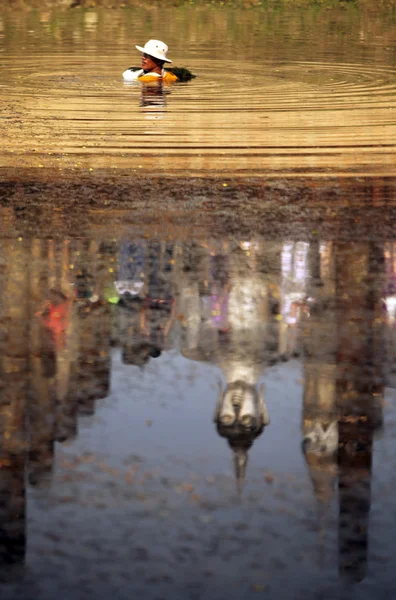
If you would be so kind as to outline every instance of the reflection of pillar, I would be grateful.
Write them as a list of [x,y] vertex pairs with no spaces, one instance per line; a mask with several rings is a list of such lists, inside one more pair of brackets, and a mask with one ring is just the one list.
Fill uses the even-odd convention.
[[[44,482],[51,474],[53,461],[54,449],[55,386],[56,366],[56,350],[53,337],[50,330],[44,326],[38,315],[33,314],[31,318],[30,339],[30,378],[29,401],[29,427],[30,435],[29,458],[29,482],[33,485]],[[55,281],[55,267],[52,241],[33,240],[31,250],[30,281],[29,294],[34,300],[34,309],[38,309],[49,296],[49,281],[54,287]]]
[[57,349],[56,361],[57,365],[56,374],[56,410],[55,439],[60,442],[74,437],[77,432],[77,409],[76,386],[77,339],[77,317],[75,308],[72,302],[72,282],[75,266],[76,257],[69,240],[64,240],[57,251],[58,273],[57,286],[60,290],[70,301],[70,310],[66,325],[64,346]]
[[94,414],[94,409],[95,401],[98,397],[97,391],[96,372],[96,360],[98,349],[96,343],[97,339],[96,332],[96,325],[98,325],[100,317],[100,311],[92,311],[88,314],[80,315],[78,326],[80,331],[78,364],[77,371],[77,389],[78,409],[81,414],[90,415]]
[[339,310],[338,331],[338,391],[340,395],[339,408],[342,416],[344,403],[348,411],[359,416],[363,413],[367,415],[374,427],[382,424],[382,411],[381,407],[384,389],[384,378],[382,361],[384,348],[384,325],[382,301],[382,294],[384,282],[384,264],[383,249],[371,243],[357,244],[352,246],[337,245],[337,294]]
[[97,293],[101,301],[100,314],[96,328],[97,342],[96,372],[97,386],[97,399],[104,398],[108,395],[110,387],[111,351],[110,347],[112,322],[111,317],[111,306],[106,297],[106,290],[113,287],[116,275],[115,270],[115,265],[117,260],[118,248],[115,244],[105,243],[101,243],[99,250],[99,257],[96,278],[96,285]]
[[381,360],[383,353],[382,297],[384,265],[383,249],[371,243],[352,245],[337,244],[337,294],[339,310],[338,329],[338,356],[337,400],[339,416],[339,450],[338,454],[340,515],[339,522],[339,536],[340,572],[352,581],[360,581],[365,577],[367,568],[368,534],[370,503],[370,489],[373,443],[373,431],[382,424],[383,378]]
[[13,563],[23,561],[25,553],[26,534],[25,527],[25,464],[26,442],[25,422],[28,338],[28,309],[27,270],[28,250],[24,241],[20,240],[1,242],[1,261],[0,278],[1,294],[0,315],[3,326],[0,337],[0,562]]
[[268,321],[269,325],[267,334],[268,338],[267,345],[274,354],[275,360],[279,357],[281,346],[281,329],[280,325],[281,319],[281,294],[280,290],[282,266],[281,259],[282,244],[275,242],[258,242],[258,247],[255,268],[260,275],[263,276],[267,285],[268,303]]
[[227,381],[233,381],[240,376],[245,380],[244,376],[235,372],[232,363],[243,364],[247,362],[256,366],[253,378],[249,376],[250,383],[257,383],[258,377],[265,367],[278,360],[280,353],[280,290],[281,268],[281,245],[271,242],[252,241],[242,243],[240,247],[233,251],[230,257],[230,289],[228,298],[227,324],[229,329],[227,355],[231,352],[235,355],[231,360],[225,371]]
[[360,581],[365,578],[367,567],[368,539],[369,516],[371,500],[371,473],[373,442],[373,428],[364,420],[366,415],[361,415],[360,419],[349,423],[344,418],[339,425],[339,451],[338,456],[339,478],[339,566],[341,574],[354,581]]
[[25,525],[26,515],[25,480],[25,453],[16,454],[4,452],[2,447],[0,461],[0,564],[5,563],[12,564],[24,561],[26,544],[26,529]]
[[256,255],[255,266],[258,275],[260,274],[267,289],[268,301],[267,310],[268,328],[266,334],[266,345],[269,352],[268,359],[268,364],[279,359],[281,350],[281,294],[280,290],[282,274],[282,245],[277,242],[258,242],[257,257]]
[[110,383],[110,353],[111,317],[109,304],[104,297],[104,289],[114,278],[114,269],[116,250],[111,245],[107,246],[103,244],[99,246],[97,242],[91,241],[86,255],[80,262],[83,266],[84,258],[87,262],[86,272],[88,273],[94,292],[93,296],[80,302],[78,323],[79,335],[79,346],[77,370],[77,393],[79,412],[83,414],[93,414],[95,401],[108,395]]
[[330,243],[321,245],[317,242],[309,244],[308,255],[308,281],[307,298],[301,320],[302,341],[304,360],[304,384],[302,428],[303,432],[303,449],[317,499],[322,502],[327,502],[332,494],[337,474],[338,433],[336,399],[336,352],[337,346],[335,300],[334,262]]
[[[208,290],[210,274],[210,255],[208,249],[189,243],[185,243],[182,248],[176,253],[181,254],[180,259],[177,264],[178,269],[176,273],[175,280],[177,292],[178,302],[177,314],[180,314],[183,330],[183,344],[188,349],[192,349],[202,342],[200,339],[201,331],[203,324],[207,322],[208,318],[207,312],[210,311],[210,303],[205,302],[205,298],[208,294]],[[205,338],[210,344],[213,340],[212,330],[208,330]]]

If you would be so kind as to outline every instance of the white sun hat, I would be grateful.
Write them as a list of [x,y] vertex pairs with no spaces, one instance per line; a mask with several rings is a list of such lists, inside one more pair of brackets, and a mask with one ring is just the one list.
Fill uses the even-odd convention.
[[158,59],[162,60],[166,62],[172,63],[171,59],[165,58],[168,51],[168,46],[161,41],[157,40],[149,40],[143,47],[136,45],[136,48],[141,52],[145,53]]

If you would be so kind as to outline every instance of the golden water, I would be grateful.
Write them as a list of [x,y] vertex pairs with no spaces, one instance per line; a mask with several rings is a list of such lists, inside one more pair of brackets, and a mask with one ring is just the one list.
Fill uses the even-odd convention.
[[[35,11],[24,13],[0,12],[0,59],[3,67],[0,85],[0,167],[47,169],[54,175],[70,168],[94,174],[98,169],[135,171],[139,173],[256,175],[261,174],[347,174],[394,175],[396,168],[396,85],[395,16],[359,13],[353,7],[282,12],[266,9],[242,10],[196,8],[99,11],[95,10]],[[121,75],[124,69],[141,61],[134,44],[144,44],[151,36],[167,41],[175,65],[189,67],[198,77],[190,83],[160,89],[124,84]]]

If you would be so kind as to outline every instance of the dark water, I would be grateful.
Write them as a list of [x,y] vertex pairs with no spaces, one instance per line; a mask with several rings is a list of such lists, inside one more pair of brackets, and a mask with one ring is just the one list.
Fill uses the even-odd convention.
[[1,511],[0,552],[2,563],[1,598],[129,597],[138,594],[145,598],[235,598],[239,597],[362,598],[383,597],[394,589],[394,451],[396,396],[394,390],[395,240],[315,240],[221,237],[183,241],[115,234],[45,238],[3,236],[1,242]]

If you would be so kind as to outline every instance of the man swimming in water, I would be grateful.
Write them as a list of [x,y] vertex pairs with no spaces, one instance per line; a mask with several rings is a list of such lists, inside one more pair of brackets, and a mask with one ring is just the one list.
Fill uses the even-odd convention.
[[132,67],[123,72],[123,79],[128,82],[136,81],[147,82],[158,82],[173,83],[177,81],[185,82],[190,80],[195,77],[188,69],[178,67],[165,69],[164,66],[165,63],[173,63],[167,58],[168,46],[160,40],[149,40],[144,47],[136,46],[139,51],[143,53],[142,60],[142,68]]
[[164,69],[164,63],[171,63],[172,61],[167,58],[168,46],[159,40],[149,40],[144,47],[136,46],[137,49],[143,53],[142,58],[142,68],[136,71],[134,67],[132,67],[126,70],[123,74],[124,80],[129,81],[139,80],[142,81],[153,81],[160,80],[171,83],[178,80],[177,76],[170,72]]

